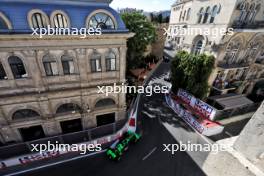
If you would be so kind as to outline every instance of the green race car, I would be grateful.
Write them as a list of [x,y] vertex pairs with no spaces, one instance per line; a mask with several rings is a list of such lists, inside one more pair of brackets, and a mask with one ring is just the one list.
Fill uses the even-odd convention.
[[122,138],[118,140],[108,149],[106,153],[108,157],[112,160],[116,160],[116,161],[120,160],[121,156],[123,155],[124,151],[126,151],[131,143],[136,143],[141,137],[141,135],[133,132],[127,132],[121,137]]

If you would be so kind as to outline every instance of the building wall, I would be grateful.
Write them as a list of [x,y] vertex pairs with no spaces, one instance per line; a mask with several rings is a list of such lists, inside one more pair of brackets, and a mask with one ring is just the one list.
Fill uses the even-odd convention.
[[[229,92],[233,92],[246,94],[250,94],[256,82],[263,81],[263,63],[256,63],[257,57],[261,60],[264,50],[264,46],[262,42],[256,43],[259,41],[263,40],[264,29],[263,20],[264,2],[257,0],[252,1],[242,0],[231,1],[229,0],[212,0],[208,1],[190,0],[181,0],[183,1],[178,1],[172,6],[171,13],[170,25],[169,29],[172,33],[181,29],[186,29],[192,31],[199,30],[190,34],[170,36],[167,37],[167,44],[170,44],[176,51],[185,50],[193,54],[199,40],[203,41],[199,53],[204,53],[215,56],[216,58],[215,68],[209,79],[209,83],[219,94],[225,94]],[[230,47],[236,48],[231,43],[237,39],[239,38],[241,44],[234,58],[230,57],[226,57]],[[242,13],[249,14],[249,17],[244,19],[250,19],[250,15],[255,16],[254,20],[250,22],[246,20],[239,21]],[[256,14],[249,13],[251,5],[255,3]],[[232,32],[215,35],[217,30],[229,30]],[[208,20],[204,23],[205,14],[207,8],[210,8],[208,16]],[[217,8],[213,22],[210,22],[213,12],[213,7]],[[222,76],[221,80],[222,84],[217,86],[214,84],[219,80],[219,75]],[[258,45],[257,49],[255,53],[247,54],[257,45]],[[201,21],[199,24],[199,17],[202,8],[203,8]],[[245,4],[249,8],[244,8],[243,4]],[[190,8],[190,13],[188,16],[188,11]],[[238,86],[233,86],[233,84],[240,85]],[[210,33],[204,32],[210,30]]]
[[[38,125],[42,125],[46,136],[51,136],[61,134],[61,130],[59,122],[78,118],[82,119],[83,128],[86,129],[97,126],[96,121],[96,115],[104,114],[108,113],[115,112],[117,121],[125,118],[126,102],[124,94],[112,94],[107,97],[103,94],[98,94],[98,86],[112,85],[114,83],[122,83],[125,79],[125,68],[120,65],[125,65],[126,59],[126,37],[122,36],[117,40],[118,36],[111,35],[112,40],[103,37],[95,42],[88,39],[84,41],[79,39],[58,41],[51,39],[48,42],[49,46],[44,46],[43,41],[35,40],[29,40],[21,46],[18,44],[26,39],[16,36],[20,39],[13,41],[9,39],[1,39],[0,50],[0,55],[1,61],[7,73],[8,80],[1,80],[0,102],[1,116],[0,126],[2,126],[1,133],[4,137],[5,142],[16,141],[22,141],[18,129]],[[73,56],[76,68],[76,74],[72,75],[63,75],[62,66],[58,64],[60,67],[58,76],[47,77],[42,63],[42,57],[47,53],[52,54],[60,64],[60,58],[65,52]],[[24,64],[28,74],[28,78],[20,79],[14,79],[7,60],[10,55],[18,56],[23,59]],[[77,104],[84,109],[89,111],[82,114],[69,114],[59,115],[55,113],[59,106],[67,103],[73,103]],[[115,49],[117,56],[117,71],[107,72],[105,69],[105,53],[111,48]],[[91,73],[89,60],[93,51],[95,48],[102,56],[102,68],[104,70],[100,73]],[[12,116],[16,111],[22,109],[31,109],[39,113],[42,117],[35,119],[13,120]],[[98,100],[111,97],[116,102],[116,106],[103,109],[96,109],[95,105]],[[72,46],[66,46],[70,42]]]
[[[35,126],[41,126],[44,132],[45,137],[59,135],[63,133],[61,122],[77,119],[81,119],[82,130],[93,128],[98,126],[97,116],[111,113],[115,113],[115,122],[126,118],[126,96],[122,93],[111,93],[107,96],[100,92],[99,86],[113,86],[115,82],[117,85],[125,82],[126,64],[127,39],[133,36],[126,28],[121,18],[118,13],[109,7],[110,0],[102,3],[95,1],[91,2],[75,1],[75,2],[55,0],[53,2],[39,1],[25,1],[11,0],[1,4],[0,11],[0,41],[0,62],[5,72],[6,76],[0,78],[0,143],[23,142],[21,129],[28,129]],[[98,13],[102,13],[108,16],[112,21],[109,22],[110,28],[102,29],[102,35],[89,35],[85,38],[79,35],[62,35],[44,36],[42,39],[37,36],[32,36],[33,14],[36,12],[42,15],[41,20],[37,19],[38,23],[42,22],[46,29],[48,24],[55,28],[54,16],[58,13],[63,14],[67,23],[67,28],[89,28],[92,17]],[[23,63],[26,73],[19,78],[14,77],[14,70],[9,59],[14,56],[19,58]],[[58,71],[55,75],[49,76],[43,62],[46,55],[56,66]],[[63,66],[62,57],[66,55],[74,60],[70,68],[74,71],[69,74],[65,73]],[[92,72],[92,65],[91,60],[94,54],[100,55],[101,61],[101,69],[97,72]],[[107,70],[106,60],[109,53],[113,53],[115,57],[115,61],[116,69],[111,71]],[[63,105],[72,105],[68,107],[68,111],[58,112]],[[17,111],[20,118],[13,118],[17,115]],[[20,110],[27,110],[27,113],[23,112]]]

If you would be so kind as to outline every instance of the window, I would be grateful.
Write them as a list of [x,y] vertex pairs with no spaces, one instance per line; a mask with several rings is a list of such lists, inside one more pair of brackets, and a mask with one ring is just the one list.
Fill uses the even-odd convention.
[[63,134],[74,133],[74,132],[78,132],[83,130],[82,121],[81,119],[73,119],[75,120],[71,120],[60,122],[61,127],[62,131]]
[[58,28],[67,28],[69,27],[67,19],[62,13],[57,13],[53,18],[53,22],[55,27]]
[[253,2],[253,5],[252,3],[247,11],[247,13],[245,17],[245,21],[248,22],[252,21],[252,19],[255,9],[255,5]]
[[229,43],[226,49],[226,54],[224,58],[224,60],[225,60],[227,64],[232,64],[236,62],[238,53],[241,46],[241,40],[239,39],[235,39],[235,40]]
[[8,61],[12,71],[14,78],[17,79],[23,78],[27,77],[26,71],[24,65],[22,61],[19,57],[16,56],[12,56],[8,58]]
[[7,78],[7,77],[4,69],[2,64],[0,62],[0,80],[8,79]]
[[202,22],[202,18],[204,13],[204,9],[202,8],[201,8],[198,14],[198,22],[196,23],[201,23]]
[[47,21],[44,15],[45,14],[43,14],[39,12],[35,12],[37,13],[33,13],[32,17],[31,15],[32,27],[35,28],[46,28],[47,26]]
[[210,19],[210,23],[214,23],[215,18],[217,14],[218,10],[217,6],[215,5],[212,10],[211,18]]
[[182,12],[181,10],[179,18],[179,23],[181,21],[182,17]]
[[250,43],[246,51],[246,53],[242,62],[244,62],[244,63],[248,62],[252,59],[254,60],[257,56],[259,49],[260,45],[261,47],[261,42],[258,41],[260,40],[254,40],[254,41]]
[[35,126],[24,128],[19,129],[19,131],[21,135],[21,136],[23,139],[23,141],[31,141],[43,138],[45,137],[45,134],[43,129],[42,126],[38,125],[40,126]]
[[261,5],[259,3],[256,7],[255,4],[254,4],[252,5],[251,6],[250,11],[251,13],[249,17],[249,20],[247,20],[251,23],[253,23],[255,20],[255,18],[260,9]]
[[0,18],[0,30],[3,29],[9,29],[7,24],[3,17],[1,15]]
[[240,22],[244,22],[245,18],[246,18],[247,12],[249,5],[248,3],[242,3],[240,8],[241,12],[239,19]]
[[29,109],[22,109],[24,110],[19,110],[14,113],[12,117],[13,120],[19,120],[23,119],[32,118],[40,117],[39,113],[36,112],[36,111]]
[[100,115],[96,116],[97,126],[98,127],[106,125],[115,123],[115,113],[112,113],[108,114]]
[[187,12],[186,20],[189,20],[190,18],[191,12],[191,8],[189,8]]
[[195,54],[196,55],[201,53],[202,48],[203,44],[203,41],[202,40],[198,40],[195,45],[194,47],[193,54]]
[[104,99],[100,100],[96,103],[95,108],[100,108],[110,106],[112,106],[116,104],[114,100],[109,98],[108,99]]
[[88,23],[89,27],[93,28],[110,29],[115,29],[116,27],[114,23],[113,18],[109,15],[103,12],[98,12],[100,13],[97,13],[90,18]]
[[49,55],[45,55],[43,58],[43,64],[46,74],[46,76],[54,76],[59,75],[57,64],[56,60],[53,56]]
[[91,61],[90,59],[91,63],[91,72],[100,72],[102,71],[101,64],[101,55],[97,53],[94,53],[92,56]]
[[185,19],[186,13],[186,9],[183,14],[182,20],[184,21]]
[[106,71],[115,71],[116,69],[116,56],[113,52],[109,52],[111,53],[108,53],[105,59],[106,59]]
[[67,55],[63,55],[61,58],[61,59],[63,70],[64,75],[70,75],[75,73],[75,70],[73,58]]
[[207,7],[206,11],[204,15],[203,23],[207,23],[210,13],[210,7]]
[[75,112],[80,113],[82,112],[80,106],[76,104],[70,103],[66,103],[68,104],[64,104],[59,107],[56,112],[56,114],[67,113],[77,113]]

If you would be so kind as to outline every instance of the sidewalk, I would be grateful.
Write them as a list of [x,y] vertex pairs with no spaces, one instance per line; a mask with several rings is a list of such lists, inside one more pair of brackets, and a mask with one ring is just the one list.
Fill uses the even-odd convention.
[[227,125],[228,124],[233,123],[247,119],[251,118],[255,112],[251,112],[246,114],[230,117],[231,118],[229,118],[218,121],[220,123],[223,125]]

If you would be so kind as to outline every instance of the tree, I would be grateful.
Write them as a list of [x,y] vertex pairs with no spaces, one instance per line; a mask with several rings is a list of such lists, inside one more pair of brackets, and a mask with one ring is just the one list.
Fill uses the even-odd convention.
[[151,22],[149,22],[145,16],[137,12],[133,12],[135,13],[125,13],[121,16],[126,26],[130,31],[131,32],[135,33],[135,36],[129,39],[127,44],[128,48],[127,55],[127,65],[129,69],[137,67],[138,64],[142,63],[142,59],[145,51],[148,45],[154,42],[156,37],[156,32],[155,28]]
[[158,23],[162,23],[163,21],[163,16],[161,12],[158,16]]
[[153,13],[150,13],[150,21],[153,22],[154,22],[155,18],[154,20],[155,17]]
[[179,88],[183,88],[191,93],[195,96],[202,99],[206,96],[209,90],[208,80],[212,71],[214,67],[215,58],[212,56],[204,55],[206,54],[194,55],[190,54],[185,51],[179,51],[175,57],[172,62],[172,80],[173,86],[172,91],[177,92]]
[[168,16],[164,19],[164,23],[169,23],[170,21],[170,17]]

